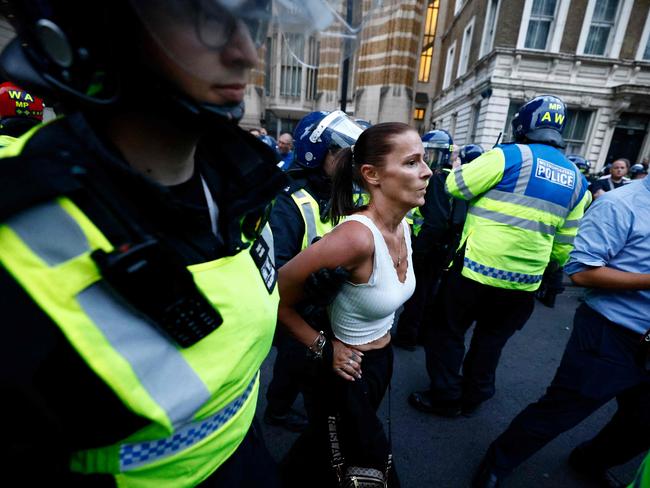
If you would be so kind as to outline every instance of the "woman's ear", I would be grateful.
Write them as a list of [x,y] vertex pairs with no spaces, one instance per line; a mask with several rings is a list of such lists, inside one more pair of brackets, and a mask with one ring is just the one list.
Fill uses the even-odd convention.
[[379,178],[378,169],[376,166],[369,164],[363,164],[360,168],[360,173],[362,177],[368,185],[373,186],[379,186]]

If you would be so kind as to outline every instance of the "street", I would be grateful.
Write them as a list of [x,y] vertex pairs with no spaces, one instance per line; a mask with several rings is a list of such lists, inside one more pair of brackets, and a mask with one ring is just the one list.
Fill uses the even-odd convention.
[[[568,286],[566,292],[559,296],[554,309],[545,308],[538,301],[534,314],[524,328],[511,339],[504,349],[497,375],[497,394],[471,418],[446,419],[423,414],[411,408],[406,400],[409,393],[427,386],[423,348],[411,353],[395,347],[395,368],[392,384],[392,438],[395,463],[403,487],[465,488],[469,486],[472,474],[491,441],[504,430],[515,415],[530,403],[538,399],[551,381],[570,333],[573,313],[584,290]],[[566,487],[587,488],[592,486],[569,468],[566,460],[573,447],[594,435],[611,417],[615,409],[615,402],[610,402],[577,427],[558,438],[517,469],[504,483],[504,488],[561,488]],[[280,428],[267,426],[261,420],[266,402],[264,396],[271,374],[275,351],[273,350],[262,367],[262,386],[257,415],[262,425],[267,446],[276,460],[280,460],[297,436]],[[612,470],[621,481],[630,482],[641,461],[641,456],[629,463]],[[380,411],[380,418],[386,419],[388,414],[388,402],[386,397]]]

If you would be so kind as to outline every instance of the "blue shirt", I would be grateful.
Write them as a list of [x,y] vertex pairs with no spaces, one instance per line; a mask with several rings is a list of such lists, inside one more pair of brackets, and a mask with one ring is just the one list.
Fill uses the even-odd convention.
[[[650,176],[640,181],[635,181],[599,197],[581,220],[575,241],[575,245],[565,269],[569,275],[594,267],[606,266],[615,269],[628,272],[650,274]],[[650,327],[650,290],[629,290],[589,289],[585,300],[586,304],[611,321],[639,333],[645,333]]]
[[285,154],[280,154],[280,160],[277,166],[286,172],[293,166],[294,154],[294,153],[295,152],[291,151]]

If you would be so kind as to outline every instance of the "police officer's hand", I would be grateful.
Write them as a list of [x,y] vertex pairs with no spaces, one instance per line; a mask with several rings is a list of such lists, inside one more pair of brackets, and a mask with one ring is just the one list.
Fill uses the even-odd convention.
[[354,381],[361,378],[361,364],[363,353],[356,349],[349,347],[343,343],[336,339],[332,339],[333,353],[333,357],[332,366],[335,373],[345,379],[350,381]]
[[318,271],[311,274],[304,285],[305,301],[321,307],[325,307],[332,303],[344,283],[349,279],[350,273],[344,268],[340,266],[334,269],[323,268]]

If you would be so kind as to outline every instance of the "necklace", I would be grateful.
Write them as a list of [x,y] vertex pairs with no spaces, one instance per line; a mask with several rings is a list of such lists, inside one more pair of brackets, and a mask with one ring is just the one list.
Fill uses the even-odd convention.
[[400,239],[400,244],[398,252],[397,261],[396,265],[395,263],[394,265],[396,269],[400,267],[402,256],[402,248],[404,240],[404,237]]

